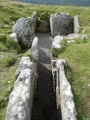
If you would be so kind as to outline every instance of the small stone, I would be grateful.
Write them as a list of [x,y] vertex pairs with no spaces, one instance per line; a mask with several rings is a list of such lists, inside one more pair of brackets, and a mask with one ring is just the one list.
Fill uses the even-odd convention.
[[87,86],[90,87],[90,84]]
[[10,38],[11,38],[16,42],[18,43],[18,41],[16,33],[12,33],[10,36]]
[[52,48],[61,48],[60,43],[62,40],[63,42],[63,37],[59,35],[58,35],[54,37],[54,40],[52,44]]
[[72,40],[69,40],[66,42],[70,43],[74,43],[76,41]]
[[6,91],[10,93],[12,90],[12,86],[9,86],[7,90]]
[[82,41],[83,40],[87,40],[88,38],[88,36],[84,34],[84,35],[81,36]]
[[10,81],[6,81],[9,83],[10,83]]

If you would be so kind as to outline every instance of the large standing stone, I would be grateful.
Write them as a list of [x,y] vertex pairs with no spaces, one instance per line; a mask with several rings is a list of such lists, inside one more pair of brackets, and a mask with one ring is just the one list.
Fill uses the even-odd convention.
[[57,61],[57,66],[56,64],[57,72],[57,78],[56,87],[57,85],[56,89],[58,105],[57,107],[58,109],[60,105],[61,106],[62,120],[76,120],[76,114],[77,116],[75,106],[73,99],[73,94],[72,93],[70,84],[67,79],[65,75],[64,66],[65,68],[66,64],[65,60],[61,59]]
[[[26,57],[22,58],[22,59],[20,63],[22,67],[22,71],[20,68],[20,74],[19,74],[14,86],[14,89],[10,95],[9,100],[9,102],[7,110],[6,119],[4,120],[31,120],[32,109],[33,101],[34,90],[35,78],[35,67],[34,63],[31,62],[29,58],[30,57]],[[28,62],[26,66],[25,63],[25,62]],[[24,64],[21,63],[24,62]],[[32,63],[31,65],[29,64]],[[32,64],[32,68],[31,66]]]
[[19,18],[14,26],[14,30],[17,35],[18,42],[22,49],[26,49],[30,48],[35,35],[34,36],[35,30],[35,18],[20,18],[20,20]]
[[79,30],[79,22],[77,14],[74,18],[74,33],[78,34]]
[[39,53],[38,41],[38,37],[35,37],[32,43],[31,50],[32,57],[33,57],[35,61],[38,61]]
[[73,19],[69,17],[70,16],[64,13],[58,13],[56,14],[51,14],[50,17],[50,21],[51,33],[53,37],[57,35],[67,35],[71,33],[73,33]]

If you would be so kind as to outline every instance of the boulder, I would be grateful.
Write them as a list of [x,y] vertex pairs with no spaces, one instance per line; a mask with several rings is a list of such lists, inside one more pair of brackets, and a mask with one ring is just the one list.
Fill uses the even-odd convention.
[[40,32],[45,33],[50,31],[49,27],[49,23],[43,20],[37,20],[37,30],[36,28],[37,32]]
[[37,60],[38,62],[39,53],[38,40],[38,39],[39,38],[35,37],[32,44],[31,48],[31,52],[32,56],[36,62]]
[[61,48],[60,43],[62,40],[63,42],[63,37],[59,35],[55,36],[52,44],[52,48]]
[[19,18],[14,26],[14,30],[17,36],[18,42],[18,43],[21,47],[21,48],[25,50],[31,47],[32,42],[35,36],[34,34],[35,32],[35,18],[20,18],[20,20]]
[[[17,79],[14,85],[14,89],[11,93],[9,99],[9,101],[7,111],[5,120],[31,120],[31,116],[33,103],[34,92],[35,76],[35,64],[30,61],[29,56],[28,58],[27,56],[25,60],[25,57],[20,60],[24,62],[24,63],[28,61],[26,69],[24,64],[22,64],[22,70],[20,70],[20,74],[19,74]],[[30,65],[31,62],[31,67]],[[28,64],[29,62],[29,66]],[[23,69],[24,67],[25,69]]]
[[10,38],[11,38],[16,42],[18,43],[17,34],[16,33],[12,33],[10,36]]
[[58,13],[56,14],[51,14],[50,17],[50,23],[51,33],[54,38],[56,35],[69,35],[67,34],[73,33],[73,18],[69,17],[69,15],[64,13]]

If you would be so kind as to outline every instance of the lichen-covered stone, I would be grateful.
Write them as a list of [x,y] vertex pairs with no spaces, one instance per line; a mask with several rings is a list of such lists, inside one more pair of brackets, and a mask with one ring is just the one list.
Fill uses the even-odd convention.
[[73,18],[69,17],[69,15],[64,13],[59,13],[55,14],[51,14],[50,17],[50,21],[51,33],[53,37],[57,35],[67,35],[71,33],[73,33]]
[[17,36],[18,42],[22,49],[26,49],[30,48],[33,40],[35,36],[34,34],[35,32],[35,18],[20,18],[20,20],[19,18],[14,26],[14,30]]
[[79,22],[77,14],[75,17],[74,15],[74,33],[78,34],[79,32]]
[[52,48],[61,48],[60,42],[63,41],[63,37],[59,35],[58,35],[56,36],[55,36],[52,44]]
[[57,107],[57,109],[60,105],[61,107],[62,120],[76,120],[76,115],[77,115],[75,106],[73,98],[73,94],[72,93],[70,84],[65,75],[65,73],[64,69],[66,65],[66,64],[65,60],[61,59],[59,60],[57,60],[57,66],[56,64],[57,74],[57,78],[56,87],[57,85],[56,89],[58,105]]
[[34,68],[33,67],[33,63],[31,62],[29,57],[23,57],[19,64],[15,74],[16,78],[18,77],[22,70],[26,70],[24,69],[28,68],[33,70]]
[[38,43],[38,39],[39,38],[35,37],[32,43],[31,50],[31,52],[32,56],[35,61],[38,61],[39,55],[39,50]]
[[[8,106],[5,120],[31,120],[32,107],[33,103],[34,88],[35,80],[35,64],[30,61],[29,57],[26,57],[22,58],[22,59],[20,63],[22,67],[21,66],[20,71],[19,73],[16,81],[14,85],[14,89],[11,93],[9,98],[9,102]],[[22,63],[23,61],[24,63],[24,64]],[[29,62],[27,63],[24,62]],[[33,64],[30,64],[31,63]],[[20,68],[20,65],[19,66]]]

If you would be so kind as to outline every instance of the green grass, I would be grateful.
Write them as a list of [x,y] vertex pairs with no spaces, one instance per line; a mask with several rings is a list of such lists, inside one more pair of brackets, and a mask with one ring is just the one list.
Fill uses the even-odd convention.
[[[61,59],[65,59],[68,64],[67,70],[66,71],[66,75],[71,84],[73,93],[74,94],[74,98],[78,114],[78,120],[89,120],[90,118],[90,86],[88,86],[90,83],[90,51],[89,53],[90,49],[90,36],[87,41],[83,43],[82,41],[78,43],[77,41],[74,43],[70,43],[68,44],[66,49],[61,53],[58,54],[58,58]],[[79,38],[78,40],[80,41]]]
[[[90,7],[83,7],[71,6],[47,5],[49,6],[43,5],[33,5],[31,4],[14,2],[9,0],[0,0],[0,92],[1,90],[0,99],[0,120],[4,120],[5,118],[6,109],[7,105],[7,102],[5,102],[5,97],[6,99],[9,95],[6,91],[8,87],[12,85],[13,86],[15,81],[15,77],[14,75],[18,65],[20,61],[21,55],[22,57],[22,52],[20,46],[9,37],[10,35],[13,31],[12,29],[14,24],[18,18],[25,17],[30,17],[35,10],[37,13],[37,17],[41,17],[40,18],[48,21],[49,23],[49,15],[58,12],[63,12],[68,13],[72,16],[78,15],[79,16],[80,26],[81,26],[80,30],[81,34],[84,29],[84,33],[89,35],[89,38],[90,38],[90,30],[89,25],[90,27]],[[90,79],[89,81],[90,75],[89,76],[90,68],[90,55],[89,51],[90,47],[90,39],[89,39],[88,42],[84,43],[80,40],[78,41],[76,38],[76,43],[68,44],[64,50],[63,48],[63,52],[61,52],[59,51],[57,55],[59,58],[64,58],[67,62],[69,66],[67,71],[67,77],[73,79],[69,79],[71,83],[73,92],[74,92],[75,98],[75,102],[77,107],[78,115],[79,120],[86,120],[90,119],[90,107],[89,109],[90,103],[90,94],[89,96],[90,91],[90,87],[88,87],[88,84],[90,84]],[[24,53],[24,56],[28,56],[31,57],[29,51],[29,50]],[[82,27],[84,26],[85,28]]]

